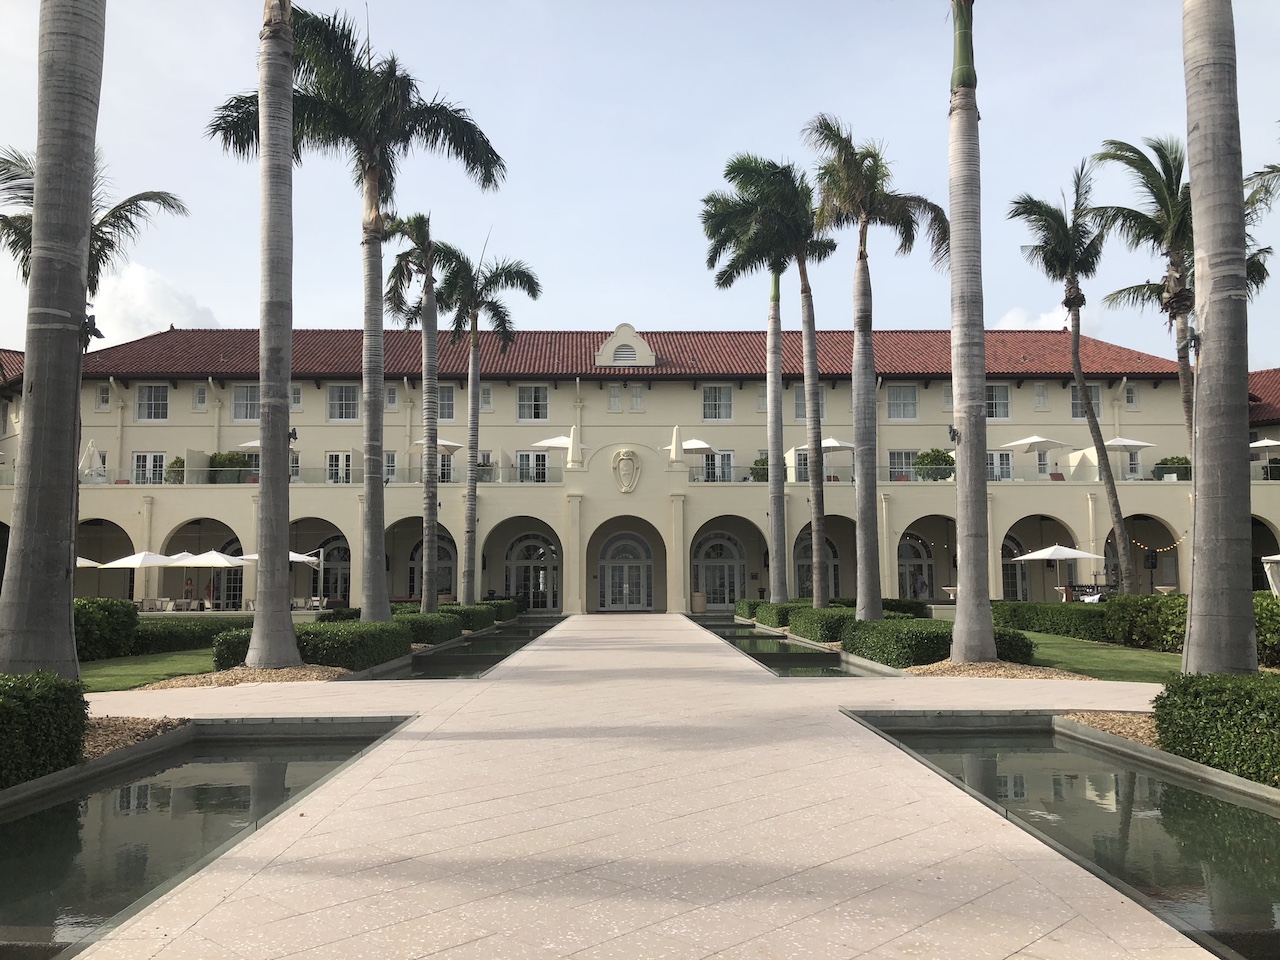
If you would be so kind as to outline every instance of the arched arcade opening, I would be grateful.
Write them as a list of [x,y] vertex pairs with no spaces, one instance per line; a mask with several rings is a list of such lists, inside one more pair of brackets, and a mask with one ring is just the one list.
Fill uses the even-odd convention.
[[587,588],[586,605],[589,612],[616,612],[665,611],[667,607],[666,580],[667,576],[666,545],[658,531],[650,522],[634,516],[619,516],[602,523],[588,540],[586,556]]

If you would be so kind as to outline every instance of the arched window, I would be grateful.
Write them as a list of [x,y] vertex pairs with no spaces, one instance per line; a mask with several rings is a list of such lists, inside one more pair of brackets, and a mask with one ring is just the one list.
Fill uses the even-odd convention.
[[600,610],[651,610],[653,606],[653,586],[654,570],[652,549],[643,537],[633,532],[621,532],[610,537],[601,548],[598,579],[599,584],[598,601]]
[[912,532],[902,534],[898,547],[899,597],[926,600],[934,599],[938,593],[931,548],[924,538]]
[[559,605],[559,570],[558,551],[555,542],[542,534],[528,533],[514,540],[507,550],[505,566],[505,588],[507,597],[527,600],[529,609],[542,610],[558,609]]
[[[244,573],[243,568],[218,569],[211,570],[211,590],[206,599],[211,600],[217,609],[228,610],[238,610],[243,608]],[[232,538],[223,544],[217,551],[229,556],[240,557],[244,552],[239,538]]]
[[[446,536],[440,536],[437,540],[437,594],[456,595],[456,547],[452,539]],[[408,597],[421,598],[423,541],[419,540],[411,552],[408,567]]]
[[691,593],[705,593],[708,608],[730,608],[745,595],[746,583],[745,552],[740,542],[734,536],[722,531],[713,531],[698,540],[692,551],[691,576]]
[[[798,597],[811,597],[813,593],[812,581],[813,577],[813,550],[810,532],[806,531],[797,538],[794,554],[796,577],[796,592]],[[828,588],[830,597],[840,597],[840,569],[838,552],[831,538],[826,538],[822,559],[826,564],[828,572]]]
[[325,539],[320,545],[321,563],[312,576],[312,595],[320,597],[322,605],[324,600],[331,598],[350,602],[351,552],[346,538],[340,534]]
[[1029,596],[1029,563],[1015,562],[1014,558],[1021,556],[1026,552],[1019,540],[1011,535],[1006,535],[1001,547],[1002,577],[1002,597],[1006,600],[1027,600]]
[[616,365],[633,365],[637,364],[638,360],[637,352],[635,346],[631,344],[624,343],[616,346],[613,352],[613,363]]

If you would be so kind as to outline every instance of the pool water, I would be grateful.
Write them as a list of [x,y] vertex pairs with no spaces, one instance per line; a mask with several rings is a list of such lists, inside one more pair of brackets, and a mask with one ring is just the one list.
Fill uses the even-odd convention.
[[178,748],[167,758],[106,776],[102,783],[63,792],[41,810],[0,822],[0,960],[31,960],[50,957],[89,934],[136,901],[181,874],[363,749],[368,741],[312,741],[262,744],[200,742]]
[[855,676],[842,668],[839,653],[792,642],[766,631],[758,630],[750,625],[736,622],[732,617],[710,616],[691,617],[695,622],[756,661],[779,677],[848,677]]
[[410,665],[396,673],[379,678],[388,680],[425,679],[478,679],[509,656],[539,637],[562,619],[560,617],[525,618],[501,625],[492,631],[415,654]]
[[1049,733],[990,736],[894,734],[903,744],[1008,811],[1012,819],[1029,825],[1139,893],[1150,909],[1185,930],[1197,931],[1202,944],[1227,956],[1263,960],[1280,956],[1280,821],[1275,814],[1222,799],[1222,792]]

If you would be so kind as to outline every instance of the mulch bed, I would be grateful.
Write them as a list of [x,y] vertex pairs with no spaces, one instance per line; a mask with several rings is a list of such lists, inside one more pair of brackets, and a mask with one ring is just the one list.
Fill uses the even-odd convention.
[[89,718],[85,735],[85,760],[97,759],[109,753],[141,742],[189,723],[188,719],[123,717]]

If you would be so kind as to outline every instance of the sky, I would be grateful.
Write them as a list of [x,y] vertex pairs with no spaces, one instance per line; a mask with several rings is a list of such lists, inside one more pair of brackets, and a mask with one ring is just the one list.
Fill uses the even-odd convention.
[[[725,161],[742,151],[814,167],[800,131],[819,112],[835,114],[862,140],[879,140],[893,165],[895,187],[946,204],[951,25],[944,0],[799,0],[783,5],[755,0],[649,0],[631,5],[578,0],[474,0],[468,3],[372,0],[342,8],[369,28],[375,53],[396,53],[427,95],[467,108],[508,164],[508,178],[499,191],[481,192],[453,162],[417,152],[401,165],[395,204],[399,213],[431,213],[434,235],[466,250],[525,260],[543,282],[538,302],[513,293],[508,301],[516,329],[687,329],[755,329],[767,320],[768,278],[748,276],[727,292],[714,287],[699,218],[702,196],[722,187]],[[132,250],[130,261],[102,284],[94,310],[108,346],[176,326],[254,328],[258,317],[258,190],[256,165],[227,155],[203,133],[215,107],[234,94],[254,89],[262,0],[166,5],[114,0],[109,6],[99,139],[117,197],[155,188],[175,192],[191,210],[190,218],[159,217]],[[1061,290],[1024,261],[1025,227],[1005,219],[1012,198],[1023,193],[1058,202],[1076,164],[1107,140],[1186,135],[1180,4],[1176,0],[986,0],[976,6],[975,38],[982,159],[985,316],[988,328],[1061,328]],[[360,199],[345,160],[309,154],[295,173],[295,325],[357,328],[361,322]],[[1235,4],[1244,171],[1280,160],[1280,60],[1274,56],[1280,8],[1273,0],[1238,0]],[[898,258],[893,238],[881,230],[869,239],[877,328],[946,328],[950,321],[949,280],[930,265],[926,250]],[[1164,273],[1153,254],[1131,251],[1110,242],[1097,277],[1085,284],[1084,333],[1170,358],[1174,347],[1159,315],[1101,306],[1105,293]],[[36,141],[36,0],[0,0],[0,143],[30,150]],[[855,237],[844,232],[835,255],[810,271],[819,329],[851,328]],[[1279,278],[1250,305],[1250,369],[1280,366]],[[26,296],[13,266],[0,261],[0,346],[22,349]],[[1103,168],[1097,176],[1096,202],[1131,205],[1138,202],[1122,172]],[[799,327],[798,281],[793,270],[783,281],[783,326]],[[1256,229],[1258,241],[1280,246],[1279,210]]]

